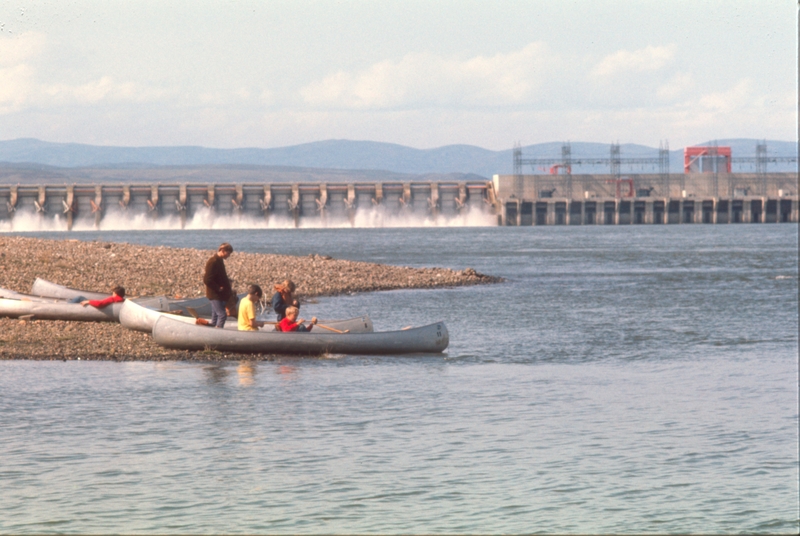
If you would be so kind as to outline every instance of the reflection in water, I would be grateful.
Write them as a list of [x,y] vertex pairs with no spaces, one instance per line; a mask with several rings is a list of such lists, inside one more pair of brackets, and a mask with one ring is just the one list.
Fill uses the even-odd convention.
[[207,376],[209,383],[216,384],[221,384],[225,382],[230,372],[226,370],[223,364],[219,363],[220,364],[214,364],[207,366],[203,369]]
[[289,381],[295,381],[298,377],[298,371],[297,367],[289,365],[279,365],[276,370],[279,375],[280,375],[282,380]]
[[[506,284],[453,289],[363,293],[318,300],[318,317],[346,318],[345,313],[378,311],[379,323],[402,328],[412,316],[445,321],[453,336],[447,356],[362,356],[336,360],[284,356],[248,357],[260,375],[254,387],[239,386],[239,361],[159,364],[157,374],[146,365],[97,362],[0,361],[0,533],[133,533],[152,532],[195,533],[522,533],[535,529],[548,533],[672,533],[797,533],[798,478],[797,405],[797,226],[601,226],[485,229],[481,231],[437,233],[428,230],[306,233],[183,233],[180,239],[156,232],[139,238],[201,248],[227,241],[263,251],[304,254],[335,251],[394,264],[465,266],[509,278]],[[486,302],[505,304],[493,309],[491,325],[485,320]]]
[[240,385],[245,386],[252,386],[254,383],[254,376],[256,371],[256,367],[252,362],[246,361],[241,361],[237,368],[237,372],[239,377],[239,381]]

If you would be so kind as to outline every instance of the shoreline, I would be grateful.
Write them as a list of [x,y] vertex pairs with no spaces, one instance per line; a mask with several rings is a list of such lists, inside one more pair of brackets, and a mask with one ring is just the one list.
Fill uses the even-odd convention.
[[[0,235],[0,287],[26,294],[37,276],[63,285],[88,291],[109,292],[117,284],[125,286],[127,296],[160,295],[188,297],[203,296],[202,272],[206,261],[215,251],[98,241],[56,240]],[[241,292],[251,283],[260,284],[267,295],[271,295],[273,284],[289,278],[296,282],[301,303],[317,297],[392,290],[457,287],[501,282],[502,278],[484,275],[469,268],[459,271],[442,268],[414,268],[335,259],[327,256],[313,255],[300,257],[237,252],[226,261],[227,270],[236,290]],[[222,353],[214,351],[191,352],[165,349],[155,344],[149,334],[128,330],[117,323],[55,321],[0,318],[0,360],[21,360],[195,361],[272,360],[272,355]]]

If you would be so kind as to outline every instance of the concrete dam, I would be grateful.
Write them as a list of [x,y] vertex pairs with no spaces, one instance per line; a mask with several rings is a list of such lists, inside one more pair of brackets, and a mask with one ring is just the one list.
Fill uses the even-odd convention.
[[357,226],[362,227],[444,225],[496,225],[496,201],[491,181],[451,183],[441,182],[375,183],[147,184],[0,185],[0,231],[55,230],[193,228],[279,228]]
[[603,175],[494,175],[493,184],[499,224],[512,226],[545,225],[681,224],[776,223],[798,222],[798,174],[784,173],[711,173]]
[[0,185],[0,232],[63,230],[89,230],[237,228],[397,227],[408,226],[498,226],[665,224],[785,223],[798,221],[798,178],[796,173],[743,174],[691,173],[683,174],[589,175],[495,175],[492,181],[377,183],[204,183],[160,184],[128,183],[44,185]]

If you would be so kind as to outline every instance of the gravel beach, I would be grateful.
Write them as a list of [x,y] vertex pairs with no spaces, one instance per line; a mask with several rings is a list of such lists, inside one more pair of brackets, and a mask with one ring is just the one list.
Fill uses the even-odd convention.
[[[0,237],[0,287],[28,293],[37,276],[66,286],[92,291],[107,292],[118,284],[125,287],[128,296],[157,295],[191,297],[204,295],[202,275],[205,262],[215,251],[147,246],[122,243],[49,240],[24,237]],[[296,282],[301,301],[320,296],[332,296],[349,293],[402,289],[447,287],[493,283],[501,279],[478,273],[468,267],[461,271],[439,268],[412,268],[334,259],[318,255],[299,257],[235,252],[226,262],[227,271],[237,291],[243,292],[248,284],[257,283],[270,295],[273,284],[289,278]],[[270,359],[270,356],[223,354],[214,351],[186,352],[163,349],[154,343],[148,334],[130,331],[117,324],[26,320],[0,318],[0,359],[45,359],[162,360],[191,360]]]

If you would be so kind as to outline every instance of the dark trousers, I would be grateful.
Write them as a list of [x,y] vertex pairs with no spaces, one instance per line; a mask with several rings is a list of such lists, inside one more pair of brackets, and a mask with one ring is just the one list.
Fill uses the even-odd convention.
[[210,300],[212,311],[211,321],[211,325],[219,328],[223,328],[225,324],[227,317],[227,313],[225,309],[225,302],[221,300]]

